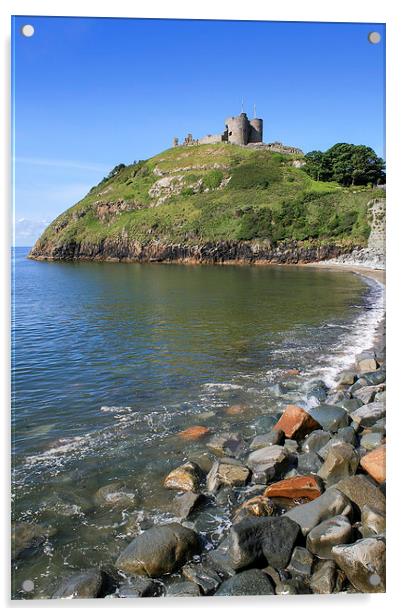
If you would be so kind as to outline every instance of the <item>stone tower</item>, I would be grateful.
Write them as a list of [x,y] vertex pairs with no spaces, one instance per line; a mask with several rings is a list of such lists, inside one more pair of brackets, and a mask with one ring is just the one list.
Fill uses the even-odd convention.
[[249,143],[263,143],[263,120],[259,118],[255,118],[249,121],[250,126],[249,137]]
[[246,113],[242,112],[239,116],[232,116],[226,119],[225,123],[227,128],[227,142],[239,145],[246,145],[249,143],[263,143],[263,120],[259,118],[255,118],[250,121],[249,120]]

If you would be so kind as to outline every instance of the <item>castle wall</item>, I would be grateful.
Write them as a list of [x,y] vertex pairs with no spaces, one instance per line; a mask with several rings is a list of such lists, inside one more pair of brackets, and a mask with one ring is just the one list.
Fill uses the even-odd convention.
[[215,134],[213,135],[207,135],[199,139],[198,142],[200,144],[210,144],[219,143],[223,141],[224,139],[224,135],[222,134]]

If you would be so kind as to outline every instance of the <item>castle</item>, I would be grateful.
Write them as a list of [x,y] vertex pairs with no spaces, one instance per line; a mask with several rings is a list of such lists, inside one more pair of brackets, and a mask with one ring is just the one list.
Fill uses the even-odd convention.
[[[302,154],[301,150],[294,147],[286,146],[279,142],[263,144],[263,119],[259,118],[254,118],[249,120],[246,113],[242,112],[237,116],[230,116],[225,121],[225,129],[222,133],[214,134],[209,134],[199,139],[194,139],[190,132],[184,139],[182,145],[186,146],[208,144],[225,143],[229,143],[241,146],[261,147],[274,151],[283,153]],[[179,140],[176,136],[173,140],[173,147],[179,146]]]

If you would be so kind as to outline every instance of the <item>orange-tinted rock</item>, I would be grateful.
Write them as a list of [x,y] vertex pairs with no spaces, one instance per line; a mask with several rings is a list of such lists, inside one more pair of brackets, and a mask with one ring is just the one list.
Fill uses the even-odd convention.
[[300,375],[300,370],[296,369],[290,369],[286,370],[285,374],[289,376],[295,376]]
[[274,507],[270,499],[264,496],[256,496],[246,501],[238,508],[236,512],[235,517],[239,517],[243,513],[257,517],[266,516],[272,515],[274,511]]
[[385,482],[386,476],[386,445],[383,445],[373,450],[361,458],[360,464],[365,471],[374,479],[379,483]]
[[282,415],[278,422],[274,425],[273,429],[277,430],[281,429],[287,438],[299,440],[314,430],[321,428],[321,425],[303,409],[301,407],[294,405],[288,405]]
[[239,415],[243,413],[247,410],[247,406],[242,404],[235,404],[237,405],[232,405],[226,408],[225,410],[225,414],[233,416],[234,415]]
[[178,433],[180,437],[186,440],[195,440],[200,438],[210,433],[210,429],[204,426],[196,425],[188,428]]
[[309,500],[313,500],[322,495],[322,489],[320,484],[314,476],[307,475],[309,476],[296,476],[274,483],[267,487],[264,493],[264,497],[279,497],[293,499],[306,498]]

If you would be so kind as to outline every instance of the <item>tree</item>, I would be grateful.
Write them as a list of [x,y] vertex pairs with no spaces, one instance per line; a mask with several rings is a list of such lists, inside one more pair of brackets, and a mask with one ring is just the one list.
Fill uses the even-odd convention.
[[306,154],[306,164],[305,169],[308,174],[316,180],[335,181],[344,186],[374,184],[385,181],[385,163],[383,159],[377,156],[373,149],[367,146],[344,143],[337,143],[325,152],[315,151]]

